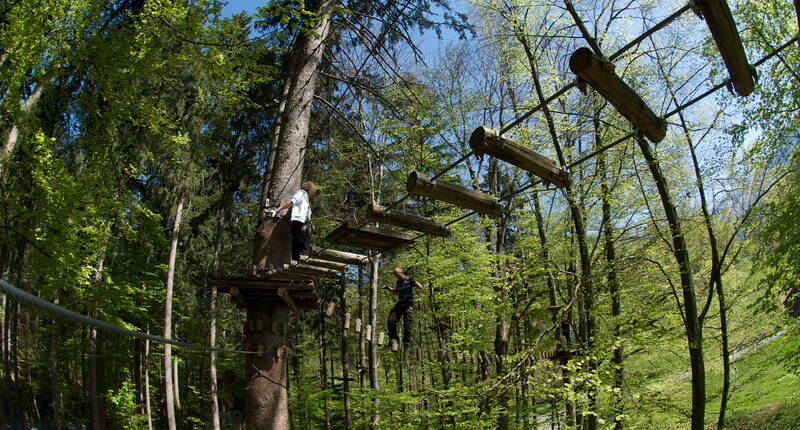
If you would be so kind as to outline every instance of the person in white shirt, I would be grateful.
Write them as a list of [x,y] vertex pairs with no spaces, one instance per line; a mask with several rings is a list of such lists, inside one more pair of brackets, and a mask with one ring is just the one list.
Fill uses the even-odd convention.
[[300,189],[292,196],[291,200],[281,204],[276,211],[276,215],[285,209],[291,208],[291,223],[292,245],[292,260],[299,260],[301,255],[308,255],[309,249],[309,238],[307,225],[310,224],[311,211],[309,199],[315,197],[317,193],[317,188],[313,182],[307,181],[302,184]]

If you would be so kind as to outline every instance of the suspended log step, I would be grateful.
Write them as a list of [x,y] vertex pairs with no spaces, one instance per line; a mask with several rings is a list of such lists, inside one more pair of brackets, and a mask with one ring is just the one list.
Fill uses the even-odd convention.
[[559,168],[555,161],[509,139],[501,137],[495,130],[482,126],[474,130],[469,141],[470,146],[476,154],[487,154],[523,169],[541,178],[545,183],[552,184],[562,188],[570,182],[567,174]]
[[299,263],[307,264],[312,266],[336,270],[340,272],[344,272],[347,270],[348,264],[335,262],[322,259],[305,256],[301,256]]
[[321,277],[323,276],[330,277],[334,277],[340,272],[336,271],[338,270],[319,267],[306,264],[284,264],[283,266],[284,272],[303,275],[309,275],[317,277]]
[[502,214],[498,199],[484,193],[439,180],[434,183],[431,179],[431,177],[420,172],[415,171],[410,173],[406,185],[407,191],[411,194],[428,197],[445,202],[492,217],[498,217]]
[[620,114],[631,122],[634,127],[640,131],[652,142],[660,142],[666,136],[666,122],[657,116],[642,98],[615,73],[612,65],[604,61],[587,48],[583,47],[575,51],[570,58],[569,64],[572,71],[588,84],[617,109]]
[[696,0],[696,4],[707,24],[730,76],[735,91],[741,96],[748,96],[754,89],[754,72],[748,62],[739,33],[734,22],[729,6],[725,0]]
[[451,233],[449,229],[443,224],[428,218],[417,215],[396,210],[376,204],[372,204],[367,207],[366,215],[369,220],[417,231],[440,237],[449,237]]
[[329,242],[349,246],[374,250],[384,250],[394,248],[412,241],[415,237],[414,235],[407,233],[379,228],[358,223],[349,222],[345,222],[329,234],[325,239]]
[[324,248],[321,248],[312,246],[311,256],[318,259],[334,262],[358,265],[366,265],[369,263],[368,256],[359,254]]

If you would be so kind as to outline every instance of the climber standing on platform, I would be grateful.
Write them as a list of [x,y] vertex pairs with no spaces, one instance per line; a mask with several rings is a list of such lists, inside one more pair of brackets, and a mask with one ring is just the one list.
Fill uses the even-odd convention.
[[409,276],[405,274],[402,268],[396,266],[394,273],[397,279],[394,289],[384,285],[385,289],[398,296],[398,301],[389,313],[388,320],[388,330],[393,350],[397,349],[393,346],[398,342],[397,324],[398,320],[402,315],[403,323],[403,342],[404,348],[410,347],[411,341],[411,333],[413,321],[414,288],[422,288],[421,284]]
[[311,214],[311,209],[309,199],[315,197],[317,193],[317,188],[313,182],[308,181],[303,183],[298,191],[294,194],[290,200],[282,204],[276,209],[268,212],[268,216],[279,216],[281,211],[291,208],[291,224],[292,246],[292,260],[299,260],[301,255],[308,255],[310,247],[309,230],[309,226],[313,231],[313,226],[310,222]]

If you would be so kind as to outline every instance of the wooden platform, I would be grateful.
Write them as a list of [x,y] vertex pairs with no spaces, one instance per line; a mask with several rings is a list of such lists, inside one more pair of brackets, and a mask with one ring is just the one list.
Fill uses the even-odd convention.
[[380,251],[393,248],[407,243],[413,240],[415,236],[407,233],[379,228],[358,223],[349,222],[345,222],[334,230],[326,237],[326,241],[342,245]]
[[233,300],[243,306],[248,301],[253,300],[280,303],[286,302],[279,294],[279,290],[285,290],[298,310],[315,310],[320,309],[320,301],[314,286],[313,277],[302,279],[282,279],[279,274],[274,277],[215,277],[210,279],[209,284],[217,287],[219,292],[230,294]]

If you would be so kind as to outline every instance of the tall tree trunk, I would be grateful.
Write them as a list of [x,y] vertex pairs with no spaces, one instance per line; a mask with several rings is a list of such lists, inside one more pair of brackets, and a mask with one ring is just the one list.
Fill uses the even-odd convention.
[[347,312],[346,293],[346,279],[343,275],[339,277],[340,287],[340,303],[342,319],[341,332],[341,349],[342,371],[342,398],[344,413],[344,426],[346,430],[349,430],[352,425],[350,398],[349,367],[350,365],[348,356],[349,352],[347,333],[345,329],[345,313]]
[[177,357],[173,357],[172,377],[173,379],[174,401],[175,407],[176,421],[180,421],[182,414],[182,410],[180,396],[180,392],[179,373],[180,365]]
[[[150,393],[149,370],[148,362],[150,350],[150,343],[148,339],[144,339],[142,366],[144,390],[144,403],[145,413],[147,420],[148,430],[153,430],[152,414],[151,405]],[[149,326],[146,331],[149,335]]]
[[[617,275],[614,236],[614,221],[611,217],[610,192],[605,152],[598,154],[598,169],[601,181],[601,195],[602,203],[604,248],[607,265],[608,265],[606,279],[611,298],[613,320],[611,329],[614,340],[612,363],[614,368],[614,382],[613,386],[615,390],[612,401],[614,413],[614,429],[624,429],[624,411],[623,394],[624,384],[623,353],[621,343],[620,325],[619,320],[621,313],[621,300]],[[600,147],[599,122],[599,111],[594,115],[596,146]]]
[[[103,361],[100,355],[99,338],[97,328],[92,325],[89,329],[89,393],[92,429],[97,430],[106,429],[104,399],[101,397],[104,368]],[[106,254],[104,253],[98,258],[92,279],[92,283],[96,290],[99,286],[102,279]],[[93,318],[97,316],[99,309],[98,299],[99,293],[95,291],[95,295],[89,316]]]
[[[691,156],[702,209],[704,222],[709,238],[709,243],[711,254],[711,273],[709,281],[709,297],[716,290],[720,315],[721,344],[723,367],[723,384],[721,393],[719,413],[716,427],[721,430],[724,426],[725,416],[730,387],[730,355],[728,334],[727,313],[724,290],[722,280],[722,261],[719,253],[718,242],[713,225],[713,220],[706,196],[704,183],[693,140],[683,114],[679,111],[679,117]],[[673,103],[677,101],[673,94]],[[705,312],[700,318],[704,318]]]
[[[320,345],[319,355],[320,373],[321,387],[324,392],[328,389],[327,366],[327,351],[325,339],[326,322],[325,319],[324,311],[321,307],[319,311],[320,330],[319,337],[318,337]],[[331,419],[329,405],[329,398],[326,391],[323,398],[324,422],[324,427],[326,430],[330,430],[331,426]]]
[[[170,340],[172,336],[172,315],[174,275],[178,241],[184,201],[184,194],[181,194],[178,201],[171,231],[171,239],[168,260],[168,269],[166,283],[164,320],[164,328],[163,337]],[[167,427],[170,430],[176,430],[175,399],[175,392],[173,386],[173,375],[172,368],[173,364],[171,346],[170,344],[164,344],[164,356],[163,360],[165,404]]]
[[[366,353],[364,331],[362,327],[359,333],[359,350],[358,354],[359,378],[359,385],[362,390],[366,385],[366,378],[367,374],[366,367]],[[360,321],[364,321],[363,297],[363,288],[364,284],[363,279],[363,266],[359,265],[358,270],[358,283],[359,301],[358,318]]]
[[[577,200],[577,195],[569,183],[564,190],[574,227],[579,251],[581,267],[581,278],[586,326],[586,335],[589,354],[593,354],[596,331],[596,326],[594,314],[594,288],[592,274],[592,264],[586,237],[586,228],[583,212]],[[566,166],[567,162],[561,148],[554,121],[545,99],[537,71],[537,63],[526,34],[518,32],[517,37],[523,46],[529,63],[536,93],[539,101],[542,105],[542,112],[546,120],[547,128],[557,153],[558,161],[561,166]],[[596,412],[596,405],[597,387],[589,388],[589,412]],[[596,430],[598,425],[597,414],[589,413],[587,422],[589,430]],[[597,360],[591,360],[590,365],[593,371],[597,370]]]
[[[217,355],[215,351],[211,351],[209,355],[210,400],[211,404],[211,418],[212,430],[220,430],[220,423],[217,380]],[[217,222],[215,234],[215,242],[212,266],[212,273],[215,277],[219,275],[220,266],[223,242],[223,228],[225,209],[221,207],[217,213]],[[217,324],[217,299],[218,293],[216,285],[212,283],[210,297],[210,301],[209,344],[211,348],[216,348]]]
[[[287,75],[289,82],[284,108],[281,117],[277,145],[273,145],[274,157],[268,183],[260,199],[262,207],[268,202],[285,202],[299,186],[301,181],[312,105],[318,72],[330,27],[331,16],[336,2],[332,0],[321,0],[315,3],[310,28],[299,33],[291,54]],[[270,429],[281,430],[289,427],[286,357],[279,357],[279,351],[286,351],[287,337],[283,332],[257,331],[248,329],[246,337],[251,345],[263,345],[266,353],[258,355],[251,354],[245,357],[247,383],[245,406],[245,422],[247,430]],[[289,223],[286,218],[278,220],[269,218],[260,220],[254,239],[252,259],[252,270],[254,274],[291,261],[291,240]],[[273,319],[283,326],[288,323],[288,309],[285,305],[265,302],[251,301],[247,303],[248,321]]]
[[684,306],[685,327],[691,364],[692,407],[691,418],[691,429],[696,430],[704,429],[705,407],[705,375],[701,327],[698,314],[689,254],[676,208],[671,198],[666,177],[662,173],[658,162],[649,145],[642,136],[637,136],[636,140],[647,163],[656,184],[670,229],[673,241],[673,254],[679,266]]

